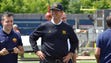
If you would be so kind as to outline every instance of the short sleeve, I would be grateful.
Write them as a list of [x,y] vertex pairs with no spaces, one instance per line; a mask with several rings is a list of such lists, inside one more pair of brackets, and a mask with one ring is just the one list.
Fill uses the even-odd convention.
[[100,34],[99,35],[96,41],[96,47],[97,47],[101,48],[102,46],[102,33]]
[[18,44],[16,45],[20,46],[24,46],[23,45],[21,37],[21,34],[19,33],[17,33],[18,39]]

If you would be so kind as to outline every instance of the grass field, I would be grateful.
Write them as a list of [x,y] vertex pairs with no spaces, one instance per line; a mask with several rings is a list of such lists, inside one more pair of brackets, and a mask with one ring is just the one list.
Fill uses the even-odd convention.
[[79,61],[78,59],[77,63],[96,63],[96,61],[94,60],[83,60]]
[[[96,61],[94,60],[77,60],[77,63],[96,63]],[[37,56],[33,53],[25,53],[24,56],[26,58],[37,58]],[[18,61],[18,63],[39,63],[39,61]],[[20,56],[19,57],[20,59]]]
[[[96,63],[96,61],[84,60],[80,60],[82,61],[77,61],[77,63]],[[39,63],[39,61],[20,61],[17,63]]]

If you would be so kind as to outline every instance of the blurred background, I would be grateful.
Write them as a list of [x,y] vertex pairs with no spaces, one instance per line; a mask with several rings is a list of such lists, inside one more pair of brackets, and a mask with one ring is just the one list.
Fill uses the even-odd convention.
[[[56,2],[61,2],[64,8],[64,10],[67,16],[67,23],[69,23],[73,28],[77,35],[79,39],[79,48],[77,60],[77,63],[96,63],[95,60],[94,55],[94,51],[96,46],[95,41],[96,43],[96,39],[99,33],[103,32],[107,27],[106,28],[106,24],[105,20],[107,16],[111,15],[111,3],[110,5],[111,0],[0,0],[0,18],[4,12],[12,12],[14,15],[14,24],[16,24],[19,28],[20,32],[22,36],[23,46],[24,44],[25,53],[23,57],[20,57],[19,55],[19,60],[18,58],[19,63],[34,63],[38,61],[38,63],[39,63],[39,61],[38,57],[34,54],[29,42],[29,34],[40,24],[46,21],[45,15],[48,13],[50,13],[50,9],[49,11],[51,5]],[[41,37],[38,41],[38,44],[40,48],[41,41]],[[2,27],[1,23],[0,26],[1,27]]]

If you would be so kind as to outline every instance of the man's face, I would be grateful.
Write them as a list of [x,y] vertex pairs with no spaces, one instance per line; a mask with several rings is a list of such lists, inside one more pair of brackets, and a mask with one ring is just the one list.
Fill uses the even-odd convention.
[[9,17],[3,17],[4,19],[2,22],[3,28],[6,30],[11,30],[13,27],[13,17],[11,16]]
[[61,19],[63,12],[64,11],[52,10],[52,15],[54,18]]

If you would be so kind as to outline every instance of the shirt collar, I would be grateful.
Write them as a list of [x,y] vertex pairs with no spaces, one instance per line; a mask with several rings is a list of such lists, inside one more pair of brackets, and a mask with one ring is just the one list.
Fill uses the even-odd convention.
[[8,34],[7,33],[2,30],[4,29],[1,29],[2,33],[6,35],[11,35],[13,34],[13,30],[10,30],[12,31]]
[[62,23],[62,19],[59,23],[56,24],[54,21],[54,18],[52,16],[51,22],[56,25],[60,25]]

